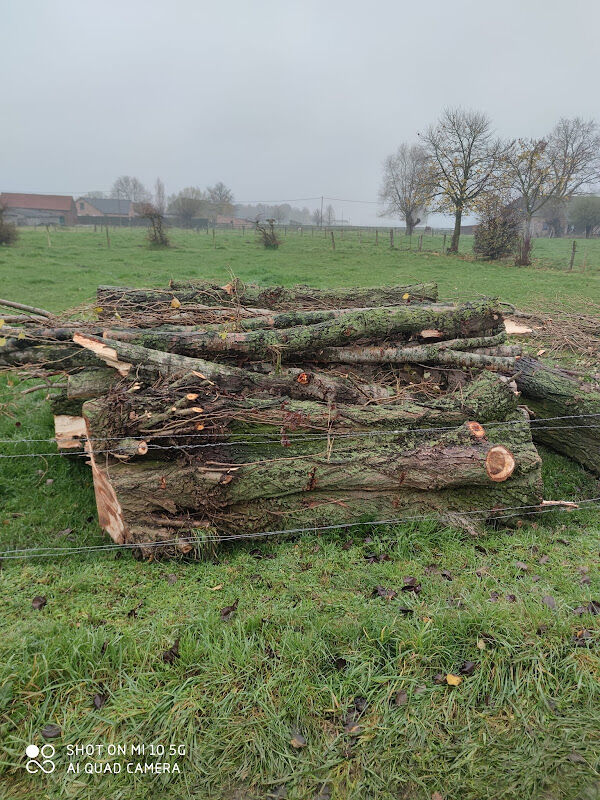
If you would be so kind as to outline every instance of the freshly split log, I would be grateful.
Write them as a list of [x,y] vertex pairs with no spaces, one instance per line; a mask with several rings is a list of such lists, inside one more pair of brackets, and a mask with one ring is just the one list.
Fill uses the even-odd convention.
[[170,309],[173,300],[183,305],[192,303],[210,305],[248,306],[281,310],[295,310],[305,307],[313,309],[324,308],[363,307],[407,304],[411,302],[432,302],[437,300],[437,285],[432,283],[405,286],[326,290],[303,286],[288,288],[278,286],[264,287],[235,280],[223,286],[204,282],[171,282],[169,290],[134,289],[127,287],[99,286],[97,292],[97,302],[102,315],[150,309],[154,311]]
[[[521,357],[514,378],[527,406],[536,414],[531,426],[534,440],[570,457],[600,476],[600,387],[566,370],[549,366],[531,357]],[[564,419],[544,419],[554,417],[568,417]]]

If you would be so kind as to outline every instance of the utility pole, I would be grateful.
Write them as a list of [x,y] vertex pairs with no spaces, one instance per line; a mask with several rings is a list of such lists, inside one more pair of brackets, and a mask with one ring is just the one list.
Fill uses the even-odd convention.
[[321,228],[323,225],[323,196],[321,196],[320,218],[320,222]]

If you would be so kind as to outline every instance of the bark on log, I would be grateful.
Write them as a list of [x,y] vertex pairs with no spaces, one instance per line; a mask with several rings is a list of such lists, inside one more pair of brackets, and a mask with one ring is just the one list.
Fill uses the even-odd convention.
[[415,434],[403,434],[398,440],[374,447],[336,445],[317,453],[280,459],[239,462],[240,453],[228,453],[227,460],[211,461],[206,457],[167,462],[146,460],[98,467],[115,494],[125,523],[124,540],[131,538],[131,526],[143,526],[147,542],[152,538],[152,519],[166,512],[178,519],[191,515],[197,521],[209,521],[218,531],[243,530],[250,533],[273,527],[286,527],[292,518],[303,524],[329,524],[386,512],[397,516],[407,509],[448,513],[461,513],[484,509],[481,519],[503,515],[501,509],[516,505],[535,505],[541,502],[540,459],[531,441],[528,423],[521,414],[508,429],[486,431],[487,438],[475,438],[467,425],[450,432],[428,434],[425,440]]
[[[472,419],[482,423],[504,419],[516,410],[516,397],[505,382],[495,375],[483,373],[460,390],[444,397],[418,400],[406,397],[394,405],[359,406],[273,398],[268,399],[251,397],[241,399],[223,394],[220,389],[190,375],[189,381],[167,384],[152,391],[148,389],[133,393],[119,390],[119,386],[107,397],[100,397],[84,405],[84,413],[95,437],[140,437],[150,442],[187,445],[201,442],[243,440],[250,434],[269,445],[261,448],[265,452],[270,450],[280,456],[287,455],[291,446],[297,447],[304,433],[308,435],[307,450],[322,443],[310,438],[316,434],[325,434],[333,438],[350,436],[354,433],[362,433],[417,428],[441,428],[456,427]],[[197,409],[192,416],[183,416],[182,411]]]
[[390,397],[393,393],[388,387],[367,383],[356,386],[349,381],[332,377],[323,372],[306,371],[298,368],[282,370],[275,374],[264,374],[218,363],[147,348],[137,345],[80,334],[74,334],[74,342],[96,354],[104,362],[114,367],[123,375],[129,374],[134,363],[141,372],[168,376],[198,373],[202,377],[218,383],[226,392],[240,392],[261,391],[298,398],[329,400],[336,402],[361,403]]
[[[517,363],[517,370],[514,376],[517,386],[528,406],[536,414],[532,424],[533,439],[573,459],[600,476],[600,426],[600,409],[600,388],[562,369],[551,367],[533,358],[523,356]],[[566,416],[571,418],[544,422],[544,418]]]
[[148,290],[125,287],[99,286],[97,292],[97,302],[103,314],[144,309],[150,307],[154,310],[169,309],[174,298],[182,304],[193,303],[212,305],[250,306],[280,310],[296,310],[301,307],[317,308],[364,307],[406,304],[412,302],[431,302],[437,300],[437,285],[433,283],[391,287],[357,288],[349,289],[342,288],[330,290],[300,286],[289,288],[279,286],[267,287],[234,281],[223,287],[206,282],[171,282],[170,290]]
[[269,358],[276,354],[286,361],[298,356],[306,357],[320,349],[359,341],[370,342],[384,340],[392,336],[404,335],[408,337],[440,340],[445,339],[497,336],[503,333],[502,317],[495,302],[483,301],[477,304],[413,306],[377,308],[348,312],[335,319],[308,326],[304,325],[285,329],[260,330],[232,333],[213,331],[197,334],[168,333],[150,330],[141,331],[133,341],[145,347],[196,357],[218,354],[244,355],[254,358]]

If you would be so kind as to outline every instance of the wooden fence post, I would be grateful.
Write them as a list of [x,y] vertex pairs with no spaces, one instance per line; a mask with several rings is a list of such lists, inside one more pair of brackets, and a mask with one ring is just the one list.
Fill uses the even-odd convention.
[[393,249],[394,247],[394,233],[393,228],[390,228],[389,234],[390,236],[390,248]]
[[107,246],[110,250],[111,243],[109,233],[108,223],[105,226],[107,245]]
[[418,251],[421,252],[422,250],[423,239],[423,235],[422,233],[419,237],[418,244]]
[[378,230],[376,227],[375,232],[375,245],[378,245]]
[[445,255],[446,251],[446,241],[447,235],[448,234],[444,233],[443,238],[443,244],[442,251]]
[[331,230],[331,234],[332,248],[335,253],[335,243],[334,232],[335,231]]
[[576,249],[576,240],[573,240],[569,267],[569,271],[572,271],[573,268]]

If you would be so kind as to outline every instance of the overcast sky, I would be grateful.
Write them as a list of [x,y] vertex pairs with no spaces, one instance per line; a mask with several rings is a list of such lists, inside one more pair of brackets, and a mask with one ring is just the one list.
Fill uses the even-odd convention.
[[[542,136],[561,115],[600,119],[600,94],[597,89],[600,3],[596,0],[431,0],[427,2],[331,0],[227,0],[117,0],[0,0],[0,48],[1,103],[0,148],[0,190],[79,194],[92,190],[108,190],[116,176],[130,173],[151,186],[160,175],[169,194],[185,186],[226,182],[240,201],[290,201],[323,195],[345,200],[332,202],[338,214],[356,224],[376,221],[377,205],[349,201],[376,201],[383,159],[402,141],[411,141],[447,106],[460,105],[488,112],[501,136]],[[297,204],[315,208],[318,202],[301,200]]]

